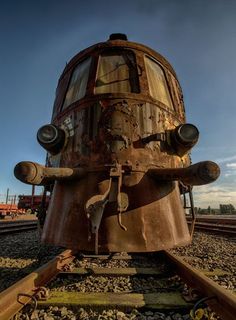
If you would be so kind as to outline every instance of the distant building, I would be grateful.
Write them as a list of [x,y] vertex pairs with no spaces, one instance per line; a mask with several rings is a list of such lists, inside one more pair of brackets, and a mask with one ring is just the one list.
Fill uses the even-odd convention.
[[236,214],[236,211],[233,205],[231,204],[220,204],[220,213],[223,214]]
[[[206,215],[210,214],[208,215],[220,214],[220,209],[215,208],[211,208],[209,205],[208,208],[204,208],[196,207],[194,209],[195,214],[198,215]],[[191,211],[189,211],[189,214],[191,214]]]
[[[231,215],[236,214],[236,210],[234,206],[231,204],[220,204],[219,206],[219,210],[218,208],[212,208],[209,206],[206,208],[194,207],[194,211],[196,215],[220,215],[218,214],[227,215]],[[191,208],[187,213],[187,214],[191,214]]]

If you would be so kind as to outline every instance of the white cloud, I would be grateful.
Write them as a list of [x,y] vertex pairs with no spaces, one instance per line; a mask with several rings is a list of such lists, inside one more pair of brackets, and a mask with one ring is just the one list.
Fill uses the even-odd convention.
[[220,158],[215,161],[218,163],[224,163],[229,161],[236,160],[236,155],[234,155],[230,157]]
[[224,176],[225,177],[232,177],[236,175],[236,164],[235,162],[233,163],[228,163],[224,166],[228,169],[226,171],[225,169]]
[[235,168],[236,170],[236,163],[228,163],[227,162],[226,167],[231,168]]
[[224,177],[228,177],[232,176],[232,173],[230,172],[226,172],[224,175]]
[[219,208],[219,204],[228,204],[230,203],[236,206],[236,188],[233,186],[221,185],[223,186],[215,185],[203,185],[205,186],[194,187],[194,198],[195,206],[205,208],[207,208],[209,205],[214,208]]

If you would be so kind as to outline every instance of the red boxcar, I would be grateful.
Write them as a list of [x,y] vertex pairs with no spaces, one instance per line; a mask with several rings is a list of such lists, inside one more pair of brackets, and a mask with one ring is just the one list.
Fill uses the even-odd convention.
[[9,215],[13,213],[17,213],[18,212],[18,208],[16,204],[6,204],[0,203],[0,218],[4,218],[7,215]]
[[[30,210],[32,214],[33,213],[37,211],[38,211],[42,201],[42,195],[33,195],[35,196],[29,195],[19,195],[18,200],[18,209],[22,209],[26,211]],[[46,209],[48,206],[50,197],[48,195],[46,198]]]

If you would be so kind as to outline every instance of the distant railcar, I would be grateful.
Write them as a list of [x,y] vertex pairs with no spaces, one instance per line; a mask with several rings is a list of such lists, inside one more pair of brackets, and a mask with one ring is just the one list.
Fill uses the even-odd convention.
[[[21,209],[25,211],[29,211],[32,213],[38,212],[42,203],[43,197],[42,195],[19,195],[18,200],[18,209]],[[50,198],[48,195],[46,198],[45,205],[47,209],[49,202]]]
[[8,204],[0,203],[0,219],[4,219],[7,215],[8,216],[19,213],[18,210],[17,205],[12,203]]
[[84,251],[107,252],[146,252],[162,250],[190,243],[192,238],[186,222],[184,207],[180,194],[190,193],[190,203],[193,213],[193,204],[191,190],[193,185],[205,184],[216,180],[220,171],[218,165],[210,161],[205,161],[190,166],[189,152],[198,140],[199,132],[194,125],[186,123],[182,92],[174,70],[164,57],[146,46],[128,41],[124,34],[112,34],[108,41],[94,45],[80,52],[67,64],[59,80],[51,123],[43,126],[38,130],[37,137],[39,144],[48,151],[46,167],[32,162],[21,162],[15,166],[15,176],[25,183],[40,185],[47,185],[55,182],[51,200],[47,214],[42,236],[44,242]]

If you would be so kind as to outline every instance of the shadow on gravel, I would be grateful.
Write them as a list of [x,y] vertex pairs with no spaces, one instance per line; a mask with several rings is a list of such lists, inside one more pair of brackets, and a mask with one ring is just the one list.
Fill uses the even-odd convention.
[[47,245],[43,245],[40,243],[38,235],[36,231],[28,231],[23,234],[17,234],[5,236],[0,236],[0,291],[2,291],[17,281],[18,281],[42,265],[46,263],[57,255],[65,249],[59,247],[55,247]]
[[0,268],[5,259],[42,259],[45,257],[52,257],[56,255],[62,251],[62,248],[49,245],[41,244],[38,232],[36,231],[27,231],[27,232],[15,234],[10,235],[0,236]]
[[6,267],[0,267],[0,292],[6,289],[13,284],[24,277],[37,268],[38,264],[37,262],[34,262],[24,267],[10,267],[12,266]]

